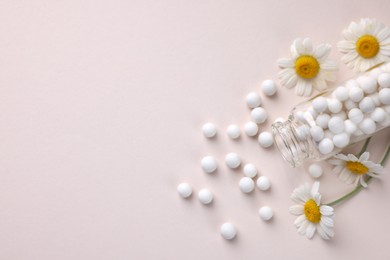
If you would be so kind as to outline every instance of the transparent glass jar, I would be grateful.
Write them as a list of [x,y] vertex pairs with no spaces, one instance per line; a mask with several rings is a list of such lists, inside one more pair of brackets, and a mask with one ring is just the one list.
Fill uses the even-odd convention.
[[292,109],[287,121],[274,123],[271,127],[275,142],[284,159],[293,167],[297,167],[307,159],[322,160],[331,157],[349,145],[367,138],[390,125],[390,64],[385,64],[356,78],[346,81],[344,85],[335,88],[317,95],[299,104]]

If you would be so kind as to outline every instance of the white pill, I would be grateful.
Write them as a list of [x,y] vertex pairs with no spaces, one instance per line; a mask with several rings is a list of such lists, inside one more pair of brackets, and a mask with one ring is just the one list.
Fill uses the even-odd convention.
[[257,179],[256,184],[256,185],[260,190],[265,191],[269,189],[271,185],[271,183],[269,179],[265,176],[261,176]]
[[227,240],[231,240],[232,239],[236,236],[237,232],[235,226],[231,223],[227,222],[223,224],[222,224],[220,228],[220,233],[223,238]]
[[252,164],[246,164],[244,167],[244,175],[247,177],[253,178],[257,175],[257,171],[256,167]]
[[359,106],[360,110],[365,113],[369,113],[373,111],[374,111],[375,107],[376,107],[375,103],[371,97],[365,97],[360,101]]
[[351,87],[349,90],[349,96],[350,100],[352,100],[354,102],[358,102],[363,98],[364,94],[363,90],[361,88],[357,87]]
[[353,122],[356,124],[360,123],[363,120],[364,116],[361,110],[357,108],[354,108],[350,110],[348,114],[348,118]]
[[324,138],[319,144],[318,149],[319,147],[319,151],[323,154],[328,154],[332,152],[334,148],[334,145],[332,140],[328,138]]
[[318,116],[318,112],[312,107],[309,107],[306,113],[305,112],[305,117],[307,120],[308,116],[307,114],[310,114],[311,118],[316,118]]
[[377,79],[378,83],[381,88],[390,88],[390,74],[388,73],[383,73],[379,75]]
[[258,125],[256,123],[252,122],[247,122],[244,126],[244,131],[246,134],[247,135],[251,137],[256,135],[257,134],[259,129],[258,130]]
[[349,144],[350,140],[350,135],[344,132],[343,133],[337,134],[336,133],[333,137],[333,142],[335,146],[339,148],[343,148],[345,147]]
[[374,93],[367,96],[370,97],[374,102],[376,106],[379,106],[381,103],[379,99],[379,92],[375,92],[377,93]]
[[203,125],[202,130],[203,133],[205,137],[210,138],[214,137],[216,135],[217,131],[217,130],[214,124],[210,123],[207,123]]
[[317,142],[321,141],[324,137],[324,133],[323,128],[322,128],[319,126],[313,126],[312,128],[311,126],[310,133],[314,141]]
[[347,114],[343,111],[342,111],[338,113],[336,113],[331,115],[331,117],[339,117],[344,120],[347,118]]
[[342,118],[338,117],[333,117],[329,120],[328,124],[328,127],[331,132],[337,134],[338,134],[344,131],[344,120]]
[[323,170],[321,166],[317,164],[311,164],[309,167],[309,174],[310,174],[312,178],[318,178],[322,176]]
[[327,129],[328,127],[328,123],[330,119],[330,115],[328,114],[320,114],[316,119],[316,124],[324,129]]
[[358,137],[364,135],[364,133],[359,129],[356,130],[356,131],[352,133],[353,136],[357,136]]
[[271,219],[272,219],[273,215],[273,211],[270,207],[266,206],[264,206],[259,209],[259,215],[262,220],[267,221]]
[[261,88],[262,90],[265,95],[270,96],[274,95],[276,93],[277,89],[276,83],[272,80],[266,80],[262,82]]
[[[286,120],[282,117],[277,117],[274,121],[274,123],[279,122],[285,122]],[[298,112],[303,112],[301,111],[300,111]]]
[[356,108],[358,107],[358,103],[356,103],[351,100],[348,100],[344,102],[344,105],[347,110],[352,110],[350,109]]
[[383,73],[383,70],[380,68],[376,68],[374,69],[369,72],[369,76],[375,79],[376,79],[380,76],[379,75]]
[[376,125],[374,121],[370,118],[365,118],[359,125],[359,129],[364,133],[370,135],[368,134],[373,134],[376,130]]
[[326,98],[320,96],[320,97],[315,98],[312,102],[312,106],[316,112],[320,113],[325,111],[327,108],[327,102]]
[[[298,118],[296,119],[302,122],[305,122],[305,115],[304,115],[305,113],[303,111],[299,110],[300,111],[296,111],[294,115],[295,118]],[[283,122],[285,121],[280,121]]]
[[258,93],[254,92],[250,92],[246,97],[246,102],[248,106],[248,107],[253,108],[259,107],[262,103],[262,101],[261,97]]
[[177,190],[180,196],[184,198],[188,198],[192,194],[192,190],[191,186],[187,183],[182,183],[177,186]]
[[333,113],[338,113],[340,112],[342,108],[342,104],[339,100],[332,98],[328,99],[327,98],[328,107],[329,111]]
[[231,124],[233,125],[229,125],[226,131],[227,131],[227,135],[232,139],[236,139],[240,137],[241,134],[240,129],[237,125]]
[[211,173],[215,171],[217,168],[217,162],[214,157],[210,156],[206,156],[202,158],[201,162],[201,166],[203,170],[207,173]]
[[251,112],[251,118],[253,122],[260,124],[265,122],[268,116],[266,111],[265,109],[261,107],[256,107],[258,108],[254,108]]
[[296,130],[296,135],[299,140],[302,140],[300,141],[306,140],[310,133],[310,129],[308,125],[303,125],[299,126]]
[[382,104],[386,105],[390,105],[390,88],[384,88],[379,91],[379,99]]
[[377,107],[371,114],[370,116],[372,120],[373,119],[376,122],[383,122],[386,118],[386,113],[384,109],[383,108]]
[[342,101],[346,101],[349,97],[348,89],[346,87],[342,86],[338,87],[337,87],[335,91],[333,93],[334,96],[337,100]]
[[206,189],[201,189],[203,190],[200,190],[198,194],[198,198],[201,203],[207,205],[205,204],[210,204],[213,200],[213,195],[210,190]]
[[348,119],[344,121],[345,128],[345,132],[349,134],[350,134],[354,133],[357,129],[357,128],[356,124],[351,121],[351,120]]
[[366,76],[361,76],[357,78],[357,82],[358,82],[361,88],[365,93],[370,94],[375,92],[377,87],[377,84],[375,78]]
[[267,132],[263,132],[259,135],[258,140],[259,143],[262,147],[267,148],[273,145],[273,138],[271,133]]
[[240,179],[239,183],[239,187],[241,191],[245,193],[249,193],[252,192],[255,186],[255,184],[253,180],[249,177],[244,177]]
[[345,85],[348,90],[354,87],[359,87],[359,85],[357,81],[353,79],[352,80],[348,80]]
[[230,153],[226,155],[225,160],[226,165],[230,168],[234,169],[240,166],[241,162],[241,158],[235,153]]

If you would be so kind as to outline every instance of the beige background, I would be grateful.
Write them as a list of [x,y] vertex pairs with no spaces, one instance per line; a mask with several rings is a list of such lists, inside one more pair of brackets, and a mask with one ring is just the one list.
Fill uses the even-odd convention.
[[[224,129],[231,123],[242,125],[249,120],[249,112],[243,100],[248,92],[259,90],[259,83],[266,78],[276,79],[276,58],[289,56],[289,47],[294,38],[311,36],[315,45],[326,42],[334,46],[341,38],[341,32],[351,21],[366,17],[375,17],[390,27],[389,1],[131,1],[78,1],[0,1],[0,259],[302,259],[389,259],[390,176],[385,175],[381,181],[374,181],[366,191],[336,209],[336,238],[327,243],[317,236],[311,241],[298,235],[293,225],[294,217],[288,213],[291,191],[306,181],[312,182],[305,168],[292,169],[282,160],[275,148],[266,150],[259,147],[255,139],[244,137],[239,141],[227,140]],[[253,162],[273,183],[272,189],[267,193],[256,190],[252,195],[242,194],[236,186],[242,172],[228,170],[223,164],[224,155],[232,151],[239,153],[245,162]],[[261,129],[269,131],[269,123],[278,116],[286,116],[291,107],[300,100],[289,90],[280,88],[275,98],[263,99],[271,118]],[[215,193],[214,204],[206,208],[193,197],[184,201],[176,194],[176,185],[183,181],[191,182],[196,192],[205,186]],[[327,169],[321,185],[324,201],[333,200],[352,188],[343,184]],[[206,154],[214,155],[221,164],[218,173],[210,177],[200,170],[199,160]],[[370,147],[373,159],[378,160],[390,138],[388,129],[377,136]],[[224,241],[217,232],[224,221],[232,221],[240,232],[233,242]],[[213,121],[219,128],[218,139],[211,141],[204,139],[199,129],[205,121]],[[270,205],[276,213],[273,221],[267,223],[260,220],[256,211],[263,205]],[[353,75],[342,63],[338,83]],[[341,56],[334,48],[330,56],[338,61]]]

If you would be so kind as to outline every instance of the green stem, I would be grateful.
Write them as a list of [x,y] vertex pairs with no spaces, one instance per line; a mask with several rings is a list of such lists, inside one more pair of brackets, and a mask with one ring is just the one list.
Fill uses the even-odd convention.
[[[355,189],[338,199],[327,204],[329,206],[333,206],[342,202],[352,197],[359,192],[364,188],[363,186],[359,184]],[[382,159],[380,163],[383,167],[384,166],[390,154],[390,145],[388,145],[387,150]],[[364,145],[361,152],[360,152],[359,156],[364,152],[369,142],[369,140],[368,138]],[[373,178],[370,176],[368,176],[366,180],[367,185],[371,180]]]
[[371,137],[370,137],[367,139],[366,140],[357,157],[360,157],[366,150],[369,143],[371,139]]

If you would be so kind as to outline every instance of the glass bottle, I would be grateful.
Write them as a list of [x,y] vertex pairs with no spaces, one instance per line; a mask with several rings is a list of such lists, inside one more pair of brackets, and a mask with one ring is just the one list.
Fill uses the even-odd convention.
[[346,81],[345,84],[317,95],[299,104],[292,109],[287,121],[274,123],[271,127],[275,142],[284,159],[294,167],[298,166],[308,159],[319,160],[327,159],[340,151],[347,146],[367,138],[390,125],[390,62],[374,69],[356,78]]

